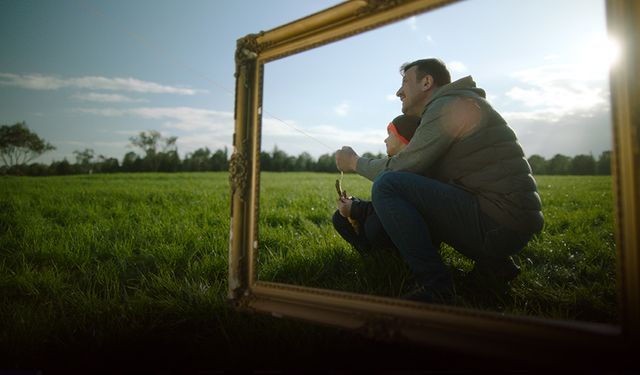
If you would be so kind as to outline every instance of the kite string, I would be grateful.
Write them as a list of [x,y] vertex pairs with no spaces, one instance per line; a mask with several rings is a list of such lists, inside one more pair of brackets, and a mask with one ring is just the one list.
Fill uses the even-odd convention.
[[315,141],[326,148],[328,150],[334,152],[336,148],[333,148],[305,131],[302,130],[292,125],[281,119],[266,111],[263,111],[264,114],[278,121],[296,131],[302,134]]

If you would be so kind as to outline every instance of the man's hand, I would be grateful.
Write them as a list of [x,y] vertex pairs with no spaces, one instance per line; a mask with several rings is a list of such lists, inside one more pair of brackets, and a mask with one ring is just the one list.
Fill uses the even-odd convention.
[[338,208],[340,215],[346,218],[349,218],[351,210],[352,203],[353,203],[351,199],[345,197],[341,197],[338,201]]
[[342,149],[336,151],[336,156],[335,154],[336,161],[336,165],[339,170],[345,172],[356,172],[357,161],[359,157],[351,147],[347,146],[343,146]]

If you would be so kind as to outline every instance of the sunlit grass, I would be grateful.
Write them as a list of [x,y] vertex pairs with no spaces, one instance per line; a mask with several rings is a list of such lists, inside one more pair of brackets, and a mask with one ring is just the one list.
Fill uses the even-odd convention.
[[[557,176],[539,176],[537,179],[546,221],[544,230],[514,259],[523,271],[506,294],[470,295],[461,290],[455,298],[455,305],[509,313],[565,319],[576,319],[609,323],[617,321],[615,279],[615,242],[613,234],[611,180],[608,176],[587,177]],[[411,290],[415,285],[410,274],[399,257],[392,253],[363,260],[334,230],[330,218],[335,209],[334,175],[303,173],[284,175],[263,172],[260,211],[260,279],[347,291],[396,297]],[[454,273],[454,279],[458,285],[463,282],[465,273],[472,269],[473,263],[444,244],[441,249],[442,256]],[[342,183],[350,194],[366,199],[370,197],[370,181],[350,174]]]
[[[227,364],[247,350],[260,350],[268,362],[276,347],[263,348],[260,343],[280,341],[283,347],[314,342],[308,349],[310,358],[319,345],[329,348],[365,342],[334,330],[287,320],[276,321],[265,315],[239,314],[226,303],[229,223],[229,189],[227,173],[186,173],[182,174],[120,174],[33,178],[23,177],[0,177],[0,365],[30,363],[44,355],[65,358],[61,353],[72,353],[79,358],[90,358],[104,352],[135,358],[145,351],[180,351],[174,357],[200,354],[200,358]],[[457,305],[521,314],[604,322],[616,322],[615,262],[610,177],[555,177],[539,176],[538,180],[546,217],[546,228],[516,259],[523,272],[505,297],[458,295]],[[334,173],[261,173],[258,277],[266,280],[395,297],[413,288],[413,278],[399,257],[391,253],[363,259],[333,230],[331,219],[335,206]],[[371,183],[359,176],[345,175],[343,183],[349,194],[368,199]],[[441,253],[452,269],[469,270],[473,264],[445,245]],[[211,358],[201,353],[217,353]]]

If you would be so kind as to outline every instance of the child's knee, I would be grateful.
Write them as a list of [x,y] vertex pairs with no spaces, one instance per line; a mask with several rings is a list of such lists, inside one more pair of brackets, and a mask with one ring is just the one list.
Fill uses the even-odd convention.
[[342,216],[339,211],[340,210],[336,210],[333,215],[332,219],[333,225],[335,229],[342,228],[345,224],[346,221],[347,223],[347,219]]

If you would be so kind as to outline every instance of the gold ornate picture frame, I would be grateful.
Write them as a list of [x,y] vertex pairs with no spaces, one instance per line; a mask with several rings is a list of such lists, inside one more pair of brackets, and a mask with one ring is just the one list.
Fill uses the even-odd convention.
[[268,62],[339,40],[448,4],[450,0],[399,0],[393,1],[357,0],[346,2],[272,30],[249,35],[239,40],[236,52],[236,84],[234,150],[230,161],[231,213],[229,252],[228,298],[238,309],[258,311],[281,317],[290,317],[355,330],[380,338],[400,338],[474,353],[525,359],[534,357],[541,361],[576,361],[594,356],[628,359],[634,347],[640,346],[640,69],[640,40],[640,3],[634,0],[610,0],[606,2],[608,33],[620,42],[623,53],[610,75],[613,143],[612,155],[616,229],[618,284],[620,324],[616,325],[515,316],[444,306],[423,304],[389,298],[298,286],[257,280],[258,224],[262,105],[263,65]]

